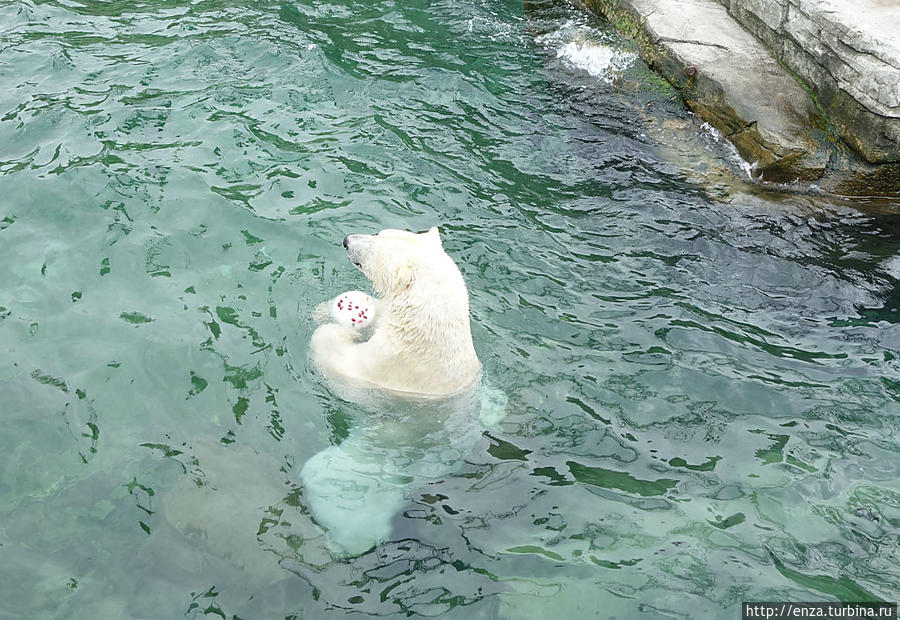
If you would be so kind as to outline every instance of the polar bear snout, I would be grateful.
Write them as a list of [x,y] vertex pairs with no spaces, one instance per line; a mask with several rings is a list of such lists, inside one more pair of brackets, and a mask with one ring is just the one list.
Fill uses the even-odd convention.
[[367,235],[352,234],[346,236],[342,243],[347,252],[349,260],[359,269],[363,268],[364,259],[370,254],[371,246],[371,236]]

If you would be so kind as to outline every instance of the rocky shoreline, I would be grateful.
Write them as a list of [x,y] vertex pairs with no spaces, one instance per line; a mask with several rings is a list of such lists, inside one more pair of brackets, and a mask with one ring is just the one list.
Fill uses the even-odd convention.
[[584,0],[588,8],[608,19],[619,32],[634,40],[644,61],[680,91],[690,109],[723,134],[754,167],[758,182],[800,188],[815,187],[825,192],[853,196],[900,196],[900,38],[890,31],[900,20],[900,3],[889,0],[864,0],[864,6],[843,7],[835,0]]

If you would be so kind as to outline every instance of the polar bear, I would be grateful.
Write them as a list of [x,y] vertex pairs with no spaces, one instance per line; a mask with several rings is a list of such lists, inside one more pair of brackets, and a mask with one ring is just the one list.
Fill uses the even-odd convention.
[[[316,523],[326,531],[326,548],[337,557],[358,556],[391,537],[395,516],[401,512],[410,492],[456,471],[479,440],[484,428],[496,426],[505,414],[506,396],[481,382],[481,366],[472,343],[467,287],[456,264],[444,251],[437,227],[421,234],[389,229],[374,235],[352,234],[342,241],[351,262],[369,278],[377,295],[373,324],[362,329],[331,322],[318,326],[311,339],[311,357],[344,399],[354,402],[352,422],[347,436],[337,444],[326,447],[307,460],[300,473],[306,503]],[[316,310],[317,319],[328,315],[329,301]]]
[[312,336],[311,349],[313,359],[328,378],[353,385],[403,394],[442,397],[460,393],[476,385],[482,368],[472,342],[467,288],[458,267],[443,248],[438,229],[434,227],[421,234],[387,228],[376,235],[351,234],[343,240],[349,259],[369,279],[380,298],[376,303],[374,327],[368,340],[360,341],[364,333],[353,327],[330,323],[319,326]]

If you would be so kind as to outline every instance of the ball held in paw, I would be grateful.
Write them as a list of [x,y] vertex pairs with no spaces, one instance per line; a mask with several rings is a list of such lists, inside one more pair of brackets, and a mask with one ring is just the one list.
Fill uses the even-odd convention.
[[374,299],[369,295],[360,291],[347,291],[336,297],[332,303],[331,312],[334,320],[340,324],[353,327],[362,327],[370,323],[374,318]]

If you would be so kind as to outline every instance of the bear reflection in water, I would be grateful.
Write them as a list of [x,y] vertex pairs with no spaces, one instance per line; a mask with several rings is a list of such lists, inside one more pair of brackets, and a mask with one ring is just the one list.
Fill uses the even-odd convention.
[[326,530],[333,554],[341,556],[356,556],[391,538],[392,521],[405,505],[408,494],[420,491],[426,485],[458,471],[484,431],[498,423],[505,413],[505,398],[501,392],[484,385],[480,385],[466,394],[444,399],[415,399],[390,396],[373,392],[364,405],[358,392],[355,396],[353,423],[348,435],[341,443],[320,451],[306,462],[300,474],[307,502],[315,521]]

